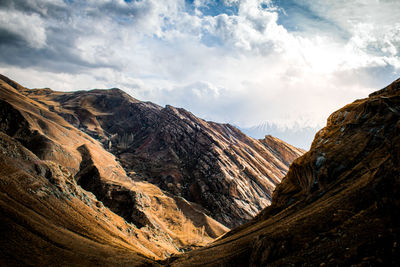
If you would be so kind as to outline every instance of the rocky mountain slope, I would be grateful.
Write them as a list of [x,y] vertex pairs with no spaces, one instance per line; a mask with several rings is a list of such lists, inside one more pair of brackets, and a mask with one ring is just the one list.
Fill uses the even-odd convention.
[[27,89],[4,76],[0,76],[0,238],[0,265],[66,265],[70,266],[95,265],[159,265],[156,261],[208,243],[228,230],[224,225],[213,219],[213,217],[231,226],[250,218],[269,202],[270,194],[285,172],[290,162],[302,152],[279,140],[268,136],[262,141],[249,138],[233,127],[204,121],[183,110],[168,106],[164,108],[136,100],[117,89],[69,93],[56,92],[49,89]]
[[227,228],[206,215],[203,208],[180,197],[167,194],[156,186],[144,181],[134,181],[128,177],[113,155],[103,149],[102,144],[76,128],[44,105],[21,94],[26,89],[5,77],[1,77],[0,84],[0,218],[1,225],[0,266],[18,265],[94,265],[99,262],[105,265],[138,265],[155,263],[153,259],[162,259],[173,253],[178,253],[190,247],[203,245],[227,231]]
[[25,95],[45,105],[73,125],[97,139],[112,153],[116,156],[132,179],[148,181],[173,195],[200,204],[212,218],[229,227],[237,226],[252,218],[270,203],[272,192],[287,171],[290,163],[304,152],[275,138],[268,137],[264,140],[256,140],[247,136],[231,125],[203,121],[186,110],[167,106],[163,108],[155,104],[136,100],[119,89],[82,91],[72,93],[56,92],[49,89],[38,89],[34,90],[21,90]]
[[274,193],[271,206],[267,208],[252,221],[231,231],[221,238],[207,247],[176,257],[170,258],[168,263],[173,266],[399,266],[400,204],[400,79],[387,87],[370,95],[368,98],[355,101],[332,114],[328,119],[327,126],[317,133],[309,152],[293,162],[287,175]]

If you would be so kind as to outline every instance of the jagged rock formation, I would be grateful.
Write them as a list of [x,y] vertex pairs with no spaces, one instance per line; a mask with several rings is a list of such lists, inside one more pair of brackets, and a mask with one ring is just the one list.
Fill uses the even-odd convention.
[[291,162],[304,152],[287,144],[276,138],[268,137],[264,140],[256,140],[248,137],[231,125],[203,121],[186,110],[167,106],[163,108],[152,103],[138,101],[118,89],[82,91],[71,93],[54,92],[49,89],[23,90],[27,96],[46,105],[75,126],[101,141],[108,150],[117,156],[123,167],[133,179],[146,180],[175,195],[200,205],[213,218],[229,227],[240,225],[253,217],[270,203],[272,191],[287,171]]
[[174,266],[366,266],[399,266],[400,204],[400,79],[389,86],[370,95],[369,98],[358,100],[344,107],[330,116],[326,127],[317,133],[309,152],[293,162],[287,175],[274,193],[271,206],[262,211],[253,221],[231,231],[208,247],[193,251],[176,258],[170,258],[168,263]]
[[154,104],[135,100],[118,89],[83,91],[72,93],[55,92],[50,89],[28,89],[0,74],[0,210],[1,230],[0,265],[98,265],[158,265],[154,260],[202,246],[229,230],[209,215],[231,226],[249,219],[270,202],[270,194],[286,171],[289,164],[301,151],[269,136],[264,140],[255,140],[246,136],[232,126],[202,121],[185,110],[169,107],[162,108]]
[[167,194],[154,185],[144,181],[134,181],[126,175],[125,171],[110,153],[104,150],[102,144],[76,128],[45,105],[24,95],[30,91],[1,75],[0,84],[0,231],[1,236],[0,249],[0,266],[27,265],[66,265],[70,266],[95,265],[130,265],[156,264],[155,259],[161,259],[173,253],[178,253],[196,246],[201,246],[229,230],[205,214],[205,210],[198,206],[179,197]]

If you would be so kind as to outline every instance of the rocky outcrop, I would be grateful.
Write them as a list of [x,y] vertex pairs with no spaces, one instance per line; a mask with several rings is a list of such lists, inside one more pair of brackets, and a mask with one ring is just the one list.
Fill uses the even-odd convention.
[[378,169],[390,164],[395,170],[398,163],[397,158],[398,147],[395,141],[400,132],[398,121],[400,117],[400,79],[384,89],[374,93],[367,99],[358,100],[333,113],[328,119],[327,126],[317,133],[309,153],[297,161],[293,165],[284,182],[278,187],[274,196],[274,203],[273,208],[281,209],[287,207],[289,203],[308,201],[317,195],[323,195],[330,189],[349,179],[354,179],[355,174],[369,176],[375,176]]
[[309,152],[293,162],[288,173],[274,193],[271,206],[265,209],[251,222],[233,230],[207,248],[203,248],[189,253],[169,262],[174,266],[227,266],[231,265],[250,266],[399,266],[400,184],[400,79],[387,87],[370,95],[368,98],[355,101],[332,114],[328,119],[327,126],[317,133]]
[[[51,106],[27,97],[29,90],[7,79],[0,79],[0,220],[1,226],[0,265],[10,266],[19,265],[96,265],[100,262],[105,265],[131,265],[156,264],[155,259],[162,259],[173,253],[178,253],[207,243],[229,230],[208,216],[196,204],[179,199],[164,192],[156,186],[144,181],[134,181],[127,176],[125,171],[112,154],[103,149],[102,144],[76,128],[52,110]],[[50,95],[53,91],[47,89],[38,91],[45,95]]]
[[[168,106],[164,108],[134,99],[117,89],[84,91],[72,93],[55,92],[50,89],[27,89],[4,76],[0,76],[0,220],[3,227],[0,259],[1,265],[95,265],[99,263],[107,265],[158,265],[155,261],[205,245],[229,230],[221,222],[233,226],[250,219],[269,202],[271,192],[286,171],[288,165],[301,151],[271,137],[260,141],[248,137],[232,126],[203,121],[185,110]],[[62,261],[54,262],[62,256]]]
[[[0,266],[53,266],[57,265],[74,266],[94,266],[101,262],[106,265],[126,265],[139,266],[157,264],[149,257],[157,257],[152,251],[160,250],[148,241],[147,237],[132,225],[126,223],[96,200],[92,194],[83,190],[77,185],[68,169],[52,161],[42,161],[34,154],[14,139],[0,131],[0,234],[1,238],[0,247]],[[150,249],[143,249],[145,245]],[[147,258],[140,254],[148,255]]]
[[240,225],[253,217],[270,203],[272,191],[287,171],[288,167],[293,160],[304,152],[291,146],[276,138],[268,137],[264,140],[256,140],[248,137],[231,125],[204,121],[196,117],[188,111],[170,106],[161,107],[152,103],[138,101],[118,89],[82,91],[71,93],[65,93],[36,89],[23,92],[28,96],[50,107],[69,122],[103,143],[104,147],[117,156],[122,165],[132,179],[149,181],[171,194],[199,204],[214,219],[230,227]]

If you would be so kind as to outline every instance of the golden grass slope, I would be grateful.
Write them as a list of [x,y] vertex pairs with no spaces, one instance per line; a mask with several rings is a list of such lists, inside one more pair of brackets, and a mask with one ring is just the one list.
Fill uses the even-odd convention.
[[97,89],[88,91],[60,92],[44,89],[22,90],[23,94],[45,105],[75,126],[98,140],[117,157],[130,176],[149,181],[173,195],[179,196],[201,205],[214,219],[230,227],[236,226],[252,218],[263,208],[269,205],[273,190],[286,173],[291,162],[305,152],[285,143],[277,138],[267,137],[263,140],[258,140],[248,137],[232,125],[216,123],[203,120],[183,109],[170,106],[161,107],[153,103],[138,101],[117,88],[112,89]]
[[[162,259],[173,253],[178,253],[191,247],[205,244],[228,229],[207,216],[196,205],[168,195],[155,186],[146,182],[133,181],[127,177],[125,172],[113,155],[104,150],[100,143],[74,127],[44,105],[20,93],[26,89],[3,76],[0,80],[0,149],[1,165],[0,169],[1,223],[1,246],[0,263],[15,265],[93,265],[129,265],[156,264],[153,259]],[[80,173],[83,159],[81,151],[82,146],[86,149],[94,168],[98,171],[102,187],[131,192],[135,197],[135,208],[144,214],[148,223],[140,228],[115,214],[91,193],[82,189],[76,182],[76,175]]]

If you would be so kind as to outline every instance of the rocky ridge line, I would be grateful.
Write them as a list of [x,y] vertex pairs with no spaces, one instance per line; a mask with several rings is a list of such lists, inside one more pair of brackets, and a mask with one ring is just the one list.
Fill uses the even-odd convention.
[[288,173],[275,190],[271,206],[265,209],[253,220],[246,224],[234,229],[207,247],[170,259],[166,264],[174,266],[316,266],[399,266],[400,206],[400,78],[387,87],[372,94],[367,98],[358,100],[333,113],[328,119],[327,126],[318,132],[309,151],[293,162]]
[[132,179],[149,181],[173,195],[201,205],[211,217],[229,227],[240,225],[253,217],[270,203],[272,192],[287,171],[290,163],[304,152],[285,143],[279,139],[268,137],[264,140],[257,140],[247,136],[231,125],[208,122],[198,118],[186,110],[170,106],[162,107],[149,102],[142,102],[131,97],[119,89],[80,91],[72,93],[55,92],[46,88],[23,91],[27,96],[48,106],[48,108],[59,114],[76,127],[102,142],[103,146],[116,156]]

